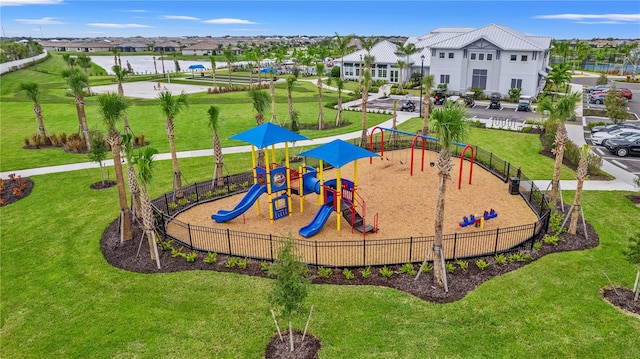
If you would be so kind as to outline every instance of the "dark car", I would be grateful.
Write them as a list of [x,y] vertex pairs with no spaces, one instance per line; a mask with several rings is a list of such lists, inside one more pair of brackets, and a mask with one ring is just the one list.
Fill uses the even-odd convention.
[[592,104],[603,104],[604,102],[605,97],[606,99],[607,93],[606,92],[599,92],[589,96],[589,100],[588,102]]
[[633,141],[622,139],[617,140],[608,142],[611,148],[607,147],[610,151],[618,156],[623,157],[630,155],[640,156],[640,138]]
[[602,131],[608,132],[622,128],[629,128],[640,129],[640,126],[632,124],[625,123],[621,123],[619,124],[614,124],[603,126],[596,126],[591,129],[591,133],[599,132]]
[[640,140],[640,134],[635,134],[631,135],[619,138],[612,138],[605,141],[603,141],[603,144],[607,149],[612,150],[617,146],[622,143],[626,142],[630,142],[638,140]]
[[606,90],[607,90],[612,86],[610,85],[598,85],[596,86],[590,87],[585,89],[585,92],[590,93]]
[[497,92],[493,92],[490,96],[490,100],[489,109],[500,109],[501,107],[501,93]]

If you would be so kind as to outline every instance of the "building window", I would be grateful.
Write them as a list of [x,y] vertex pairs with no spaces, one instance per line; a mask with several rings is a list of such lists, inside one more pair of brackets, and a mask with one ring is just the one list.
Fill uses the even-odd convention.
[[528,56],[526,55],[521,55],[521,61],[525,62],[528,61]]
[[467,58],[467,49],[463,49],[463,58]]
[[431,51],[431,56],[434,57],[436,56],[436,51],[437,50],[433,49]]
[[484,55],[485,55],[484,53],[480,53],[478,56],[478,58],[480,61],[484,60]]
[[476,55],[478,54],[474,53],[471,53],[470,58],[470,60],[476,60]]
[[510,56],[510,61],[516,61],[517,59],[517,55],[513,54]]
[[511,88],[516,88],[521,89],[522,87],[522,79],[511,79]]
[[448,57],[449,59],[453,59],[454,58],[454,54],[455,53],[452,52],[448,53]]
[[475,69],[473,70],[472,81],[472,86],[470,87],[477,87],[484,90],[486,89],[487,75],[487,70],[483,69]]
[[445,54],[444,52],[440,52],[439,54],[439,58],[443,59],[445,58]]
[[532,60],[537,60],[537,56],[538,52],[533,52],[532,55]]
[[360,76],[360,69],[361,68],[357,67],[355,69],[355,76]]
[[486,55],[486,60],[488,61],[492,61],[493,54],[489,53]]
[[381,78],[386,78],[387,76],[387,65],[377,65],[378,71],[378,77]]
[[500,56],[501,52],[500,50],[496,50],[496,60],[500,60]]
[[447,84],[451,83],[450,82],[450,75],[446,75],[442,74],[444,75],[440,75],[440,83]]
[[398,81],[399,76],[399,72],[400,71],[394,69],[390,70],[390,79],[389,81],[393,83],[397,83]]

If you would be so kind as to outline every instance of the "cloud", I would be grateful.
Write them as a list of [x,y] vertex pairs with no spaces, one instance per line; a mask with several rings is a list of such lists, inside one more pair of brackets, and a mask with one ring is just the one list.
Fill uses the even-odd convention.
[[61,4],[63,0],[2,0],[2,2],[0,2],[0,6],[12,6],[33,5],[54,5]]
[[37,19],[15,19],[15,21],[25,24],[36,25],[57,25],[64,24],[64,22],[53,20],[56,18],[50,17],[43,17],[45,18]]
[[216,19],[212,19],[203,21],[203,23],[212,24],[219,24],[223,25],[234,24],[243,24],[248,25],[256,24],[258,23],[247,20],[242,19],[224,18],[220,18]]
[[170,15],[166,15],[161,17],[161,18],[171,20],[191,20],[196,21],[200,20],[199,18],[188,16]]
[[151,26],[139,24],[125,24],[105,23],[88,23],[87,25],[92,27],[105,28],[123,29],[126,28],[150,28]]
[[558,19],[563,20],[588,21],[584,23],[613,23],[636,22],[640,22],[640,13],[638,14],[596,14],[598,15],[590,14],[567,14],[545,15],[540,15],[534,16],[534,18],[541,19]]

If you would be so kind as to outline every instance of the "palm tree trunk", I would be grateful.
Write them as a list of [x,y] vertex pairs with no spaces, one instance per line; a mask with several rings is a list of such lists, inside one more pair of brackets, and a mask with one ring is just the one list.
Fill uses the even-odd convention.
[[80,129],[84,137],[87,150],[91,149],[90,143],[88,126],[85,112],[84,107],[84,99],[76,97],[76,105],[79,121]]
[[270,84],[270,89],[272,113],[272,118],[271,122],[276,123],[278,122],[276,110],[275,105],[275,90],[273,78],[273,74],[271,77]]
[[560,174],[563,161],[563,157],[567,136],[566,132],[566,128],[562,122],[557,130],[556,135],[556,140],[555,161],[551,192],[550,197],[550,203],[554,209],[556,204],[559,192],[559,188]]
[[166,121],[166,128],[169,140],[171,155],[174,173],[174,181],[173,186],[175,194],[178,198],[182,198],[183,196],[181,178],[181,173],[179,167],[175,145],[174,138],[175,140],[174,129],[174,125],[172,120],[169,116]]
[[147,237],[149,246],[150,254],[151,259],[156,261],[157,267],[159,269],[161,268],[159,258],[158,252],[157,245],[154,234],[155,227],[154,226],[153,214],[150,201],[149,199],[148,192],[144,186],[141,189],[141,206],[143,222],[143,226],[145,230]]
[[142,213],[141,212],[140,191],[140,187],[137,179],[136,172],[133,166],[129,162],[127,169],[129,189],[132,199],[132,207],[131,209],[133,213],[137,218],[141,218]]
[[430,105],[430,97],[427,93],[423,98],[423,124],[422,135],[426,136],[427,135],[429,134],[428,121],[429,117]]
[[363,91],[362,98],[362,102],[361,106],[362,110],[362,131],[360,145],[361,147],[366,148],[368,145],[367,121],[367,109],[368,93],[368,89],[364,89]]
[[214,155],[216,163],[214,177],[216,178],[218,186],[224,186],[223,171],[223,156],[222,149],[219,137],[217,133],[214,133]]
[[441,264],[444,260],[443,241],[443,234],[445,207],[445,202],[447,182],[450,176],[450,172],[452,168],[451,161],[451,157],[448,149],[441,148],[437,161],[437,165],[439,178],[435,223],[434,244],[434,280],[437,285],[444,288],[444,276],[445,274]]
[[319,117],[318,115],[319,130],[322,130],[324,127],[324,118],[322,102],[322,81],[320,77],[319,77],[317,81],[318,90],[319,94]]
[[50,143],[47,136],[45,128],[44,123],[42,112],[42,108],[38,102],[34,102],[34,111],[38,124],[38,128],[40,133],[41,139],[41,143],[46,145]]
[[228,70],[228,86],[230,92],[232,87],[231,74],[231,62],[227,62]]
[[121,216],[123,220],[123,230],[121,236],[121,240],[130,240],[133,238],[131,213],[128,206],[125,189],[124,178],[122,167],[120,152],[121,150],[121,138],[119,134],[115,134],[110,136],[109,144],[111,145],[114,164],[114,168],[118,190],[118,194]]
[[340,126],[341,125],[343,121],[342,114],[342,98],[340,94],[338,96],[338,112],[336,126]]

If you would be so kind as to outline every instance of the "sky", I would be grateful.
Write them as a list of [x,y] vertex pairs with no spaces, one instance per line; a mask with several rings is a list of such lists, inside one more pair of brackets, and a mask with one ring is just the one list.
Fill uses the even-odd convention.
[[506,26],[525,34],[547,36],[557,39],[578,39],[605,38],[634,39],[640,38],[640,0],[609,1],[603,0],[557,1],[506,0],[492,1],[479,0],[471,1],[444,0],[432,1],[398,1],[388,0],[366,1],[332,0],[318,1],[292,0],[288,1],[144,0],[0,0],[0,17],[3,37],[55,38],[60,37],[83,38],[101,37],[222,36],[276,36],[353,34],[359,36],[420,36],[437,27],[480,27],[493,23]]

